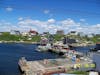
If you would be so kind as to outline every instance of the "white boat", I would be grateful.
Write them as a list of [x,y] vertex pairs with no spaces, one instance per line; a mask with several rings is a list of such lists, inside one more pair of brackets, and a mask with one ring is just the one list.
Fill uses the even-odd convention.
[[100,53],[100,50],[96,51],[99,53]]
[[1,41],[0,41],[1,44],[3,42]]
[[43,46],[42,45],[38,46],[37,51],[49,51],[47,50],[51,49],[51,45],[48,43],[47,45]]

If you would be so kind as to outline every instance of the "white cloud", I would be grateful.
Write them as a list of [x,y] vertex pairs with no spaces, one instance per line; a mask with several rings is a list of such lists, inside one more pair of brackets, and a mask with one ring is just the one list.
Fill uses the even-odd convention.
[[18,20],[23,20],[23,17],[19,17]]
[[97,24],[96,27],[98,27],[100,30],[100,24]]
[[50,10],[44,10],[43,13],[49,16],[48,17],[48,18],[52,18],[53,16],[53,15]]
[[100,24],[90,25],[83,25],[82,23],[74,21],[73,19],[67,19],[58,21],[52,18],[50,19],[49,19],[45,21],[30,19],[20,19],[18,23],[15,25],[5,21],[4,22],[0,21],[0,31],[3,30],[8,30],[15,29],[16,30],[27,31],[31,29],[36,30],[39,32],[41,32],[41,33],[45,31],[49,31],[50,33],[54,33],[58,30],[64,30],[65,32],[66,33],[73,30],[80,32],[83,32],[87,34],[90,33],[100,33]]
[[72,19],[70,19],[70,18],[65,20],[57,21],[56,20],[52,18],[53,19],[48,19],[47,21],[43,21],[37,20],[28,19],[20,21],[19,21],[18,25],[23,25],[27,27],[25,28],[29,28],[34,27],[39,31],[43,31],[41,32],[46,31],[48,31],[52,33],[54,33],[58,30],[64,30],[66,32],[73,30],[74,30],[86,33],[86,34],[91,32],[92,33],[96,33],[100,32],[100,27],[99,29],[100,25],[100,24],[88,26],[86,25],[83,26],[80,22],[76,22]]
[[6,11],[10,11],[8,12],[13,11],[13,8],[12,7],[8,7],[7,6]]
[[44,10],[44,12],[43,10],[44,14],[49,14],[50,12],[50,10]]
[[70,19],[68,19],[61,21],[61,24],[64,25],[75,25],[75,24],[74,20],[73,20],[69,18]]
[[80,19],[81,22],[85,22],[85,19]]
[[55,23],[55,19],[50,19],[49,18],[48,23]]

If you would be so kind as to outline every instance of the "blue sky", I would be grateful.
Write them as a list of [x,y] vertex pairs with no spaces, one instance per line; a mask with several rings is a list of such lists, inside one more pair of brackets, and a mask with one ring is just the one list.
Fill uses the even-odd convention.
[[66,33],[72,30],[74,30],[84,32],[86,33],[86,30],[89,33],[99,33],[100,31],[100,1],[98,0],[0,0],[0,31],[10,31],[12,29],[23,31],[28,31],[30,29],[36,30],[40,32],[40,33],[46,31],[50,31],[48,32],[54,33],[58,30],[64,30]]

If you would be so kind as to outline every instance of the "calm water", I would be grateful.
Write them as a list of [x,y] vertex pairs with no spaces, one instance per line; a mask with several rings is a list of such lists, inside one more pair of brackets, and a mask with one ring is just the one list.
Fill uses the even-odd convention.
[[37,60],[47,58],[54,58],[58,57],[54,55],[49,53],[42,53],[38,52],[35,50],[36,46],[37,45],[27,44],[0,44],[0,75],[20,75],[20,73],[18,67],[18,62],[19,58],[23,57],[22,56],[26,57],[26,59],[31,60]]
[[[49,53],[44,53],[38,52],[34,49],[38,46],[31,44],[0,44],[0,75],[21,75],[19,70],[18,67],[18,61],[21,57],[25,56],[23,57],[26,57],[27,60],[38,60],[48,58],[46,59],[52,58],[56,58],[59,56]],[[82,52],[87,52],[88,51],[90,47],[79,47],[74,49]]]

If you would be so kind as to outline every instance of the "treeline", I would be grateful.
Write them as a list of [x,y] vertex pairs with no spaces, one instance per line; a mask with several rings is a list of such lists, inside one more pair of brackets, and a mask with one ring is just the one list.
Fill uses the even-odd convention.
[[[17,35],[12,35],[8,32],[4,32],[4,34],[3,32],[1,36],[0,34],[0,41],[26,41],[35,42],[39,42],[41,39],[41,35],[35,35],[31,37],[27,36]],[[83,41],[91,41],[95,43],[98,42],[100,42],[100,35],[96,36],[98,35],[94,35],[93,37],[82,36],[76,35],[69,35],[71,36],[67,35],[60,35],[57,34],[53,35],[53,37],[54,41],[58,41],[62,39],[62,38],[66,36],[66,37],[76,39],[82,42]],[[48,38],[48,35],[44,36]],[[30,38],[31,38],[31,39],[30,40]]]

